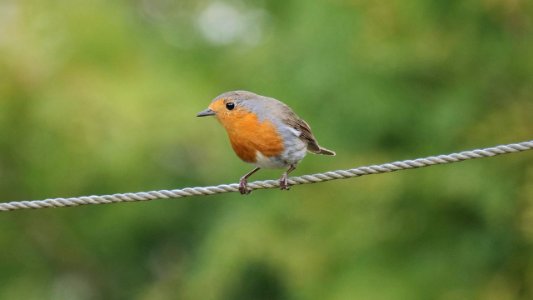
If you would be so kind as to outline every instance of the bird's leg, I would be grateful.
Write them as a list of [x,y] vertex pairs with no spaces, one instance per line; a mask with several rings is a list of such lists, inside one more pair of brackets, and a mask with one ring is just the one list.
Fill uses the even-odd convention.
[[247,189],[247,179],[256,172],[261,169],[258,167],[241,177],[239,184],[239,192],[243,195],[251,193],[251,191]]
[[288,174],[296,169],[296,165],[292,164],[293,165],[290,165],[286,172],[284,172],[281,178],[279,183],[280,185],[280,189],[283,190],[289,190],[290,188],[290,187],[288,183]]

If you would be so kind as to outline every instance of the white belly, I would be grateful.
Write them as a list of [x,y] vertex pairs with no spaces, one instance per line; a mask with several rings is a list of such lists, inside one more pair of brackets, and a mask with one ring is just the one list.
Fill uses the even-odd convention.
[[271,169],[284,168],[288,166],[283,160],[278,157],[280,156],[272,157],[268,157],[264,156],[261,152],[257,151],[256,154],[256,161],[254,164],[258,167]]
[[292,147],[288,150],[284,150],[281,155],[270,157],[265,156],[261,152],[257,151],[256,154],[256,161],[254,164],[258,167],[271,169],[286,168],[291,165],[295,165],[299,163],[305,156],[307,152],[305,145],[297,147]]

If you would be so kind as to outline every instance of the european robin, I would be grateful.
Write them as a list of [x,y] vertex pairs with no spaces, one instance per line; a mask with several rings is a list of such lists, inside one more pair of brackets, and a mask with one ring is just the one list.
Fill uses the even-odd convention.
[[215,97],[207,109],[197,114],[197,117],[215,116],[226,130],[232,147],[239,158],[257,167],[240,178],[239,188],[240,194],[248,194],[247,181],[250,176],[262,168],[287,168],[280,179],[280,189],[289,190],[288,174],[296,169],[297,164],[304,158],[307,152],[326,155],[335,155],[335,152],[322,147],[318,143],[312,132],[310,127],[306,122],[296,115],[290,107],[278,100],[246,91],[230,91]]

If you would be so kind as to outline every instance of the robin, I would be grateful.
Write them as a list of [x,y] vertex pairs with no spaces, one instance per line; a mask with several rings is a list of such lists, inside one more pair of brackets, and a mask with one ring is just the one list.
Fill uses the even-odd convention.
[[278,100],[246,91],[230,91],[217,96],[211,103],[207,109],[197,114],[197,117],[215,116],[226,130],[232,147],[240,159],[257,167],[243,176],[239,183],[239,190],[241,194],[248,194],[247,183],[248,178],[262,168],[287,168],[280,179],[280,189],[289,190],[288,174],[296,169],[297,164],[304,158],[307,152],[334,156],[335,152],[320,146],[312,133],[309,125],[294,113],[290,107]]

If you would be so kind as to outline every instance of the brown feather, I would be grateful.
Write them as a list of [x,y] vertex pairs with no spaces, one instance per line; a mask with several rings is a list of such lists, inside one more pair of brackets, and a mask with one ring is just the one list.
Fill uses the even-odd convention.
[[303,120],[296,115],[288,106],[286,106],[284,122],[289,126],[301,132],[299,138],[303,141],[307,143],[307,151],[317,154],[330,155],[336,155],[335,152],[322,147],[319,145],[311,130],[310,126]]

